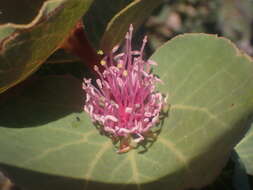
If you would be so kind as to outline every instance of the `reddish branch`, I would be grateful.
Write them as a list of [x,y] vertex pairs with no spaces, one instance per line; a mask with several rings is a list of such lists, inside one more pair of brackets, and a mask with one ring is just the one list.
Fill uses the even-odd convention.
[[98,65],[98,64],[101,59],[101,58],[97,53],[88,40],[86,35],[84,31],[84,27],[81,21],[79,21],[71,32],[67,39],[64,42],[61,46],[61,48],[65,49],[66,51],[75,55],[79,57],[89,69],[93,70],[94,65]]

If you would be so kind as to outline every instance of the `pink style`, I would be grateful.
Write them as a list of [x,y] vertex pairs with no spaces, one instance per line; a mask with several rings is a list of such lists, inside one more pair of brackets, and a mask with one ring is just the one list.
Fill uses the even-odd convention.
[[91,79],[84,79],[83,88],[86,93],[86,100],[84,109],[90,116],[93,122],[97,122],[105,133],[114,139],[120,140],[121,144],[120,148],[118,152],[127,152],[131,147],[129,142],[132,141],[137,144],[145,139],[145,134],[149,133],[151,128],[155,126],[159,121],[159,115],[166,102],[166,98],[160,93],[155,91],[155,83],[162,81],[150,73],[151,65],[156,65],[156,62],[150,60],[146,61],[143,60],[143,54],[144,48],[147,42],[147,37],[144,38],[140,51],[132,51],[131,43],[133,27],[131,25],[126,35],[126,41],[123,53],[115,54],[117,48],[115,48],[110,55],[104,57],[101,63],[104,67],[103,73],[100,72],[97,66],[93,67],[100,77],[96,81],[97,87],[91,84]]

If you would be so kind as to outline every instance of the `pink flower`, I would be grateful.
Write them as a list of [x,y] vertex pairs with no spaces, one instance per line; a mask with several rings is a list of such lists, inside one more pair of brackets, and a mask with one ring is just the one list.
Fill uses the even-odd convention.
[[156,126],[159,122],[159,116],[162,109],[165,104],[166,100],[162,94],[155,91],[155,83],[162,81],[150,73],[151,65],[156,65],[156,62],[150,60],[146,61],[143,60],[143,51],[148,38],[145,37],[140,51],[132,51],[131,46],[131,41],[133,28],[131,24],[129,31],[126,35],[125,49],[123,53],[115,54],[116,49],[115,47],[110,55],[104,57],[101,62],[104,67],[103,73],[100,72],[97,66],[93,67],[99,76],[95,86],[91,83],[91,79],[84,79],[83,88],[86,93],[86,100],[84,110],[89,114],[93,121],[99,124],[103,132],[114,139],[120,140],[121,143],[119,152],[127,152],[131,147],[130,142],[134,142],[137,144],[144,140],[146,135],[150,133],[152,127]]

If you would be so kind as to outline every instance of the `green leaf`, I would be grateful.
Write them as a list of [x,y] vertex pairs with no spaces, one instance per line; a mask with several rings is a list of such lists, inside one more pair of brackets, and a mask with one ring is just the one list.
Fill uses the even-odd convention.
[[[82,1],[78,0],[51,0],[49,1],[40,1],[40,3],[35,3],[33,8],[33,2],[26,4],[28,8],[28,12],[31,11],[31,14],[27,13],[23,14],[23,10],[18,10],[22,13],[21,15],[15,14],[10,18],[8,11],[13,13],[16,11],[10,11],[7,7],[9,6],[3,6],[3,18],[1,15],[1,23],[6,23],[0,26],[0,93],[4,91],[23,80],[39,68],[39,67],[58,47],[68,34],[78,20],[85,12],[91,4],[92,0],[86,0]],[[17,23],[21,23],[31,21],[29,24],[19,24],[7,23],[5,22],[15,22],[14,15],[17,19]],[[36,6],[37,8],[42,5],[40,10],[35,18],[31,17],[35,15]],[[2,19],[6,17],[6,20]]]
[[100,135],[85,113],[80,112],[84,101],[80,81],[70,77],[49,77],[36,82],[15,99],[11,99],[1,106],[0,113],[1,117],[0,124],[0,148],[1,152],[0,161],[1,165],[16,182],[28,190],[37,189],[57,190],[126,189],[145,189],[176,190],[193,187],[200,187],[209,183],[217,176],[226,162],[233,148],[243,136],[248,128],[248,118],[251,114],[253,107],[252,61],[235,49],[232,44],[225,39],[203,34],[189,34],[177,37],[160,48],[152,57],[159,64],[154,70],[165,83],[158,88],[165,93],[169,93],[169,102],[171,106],[168,117],[164,122],[161,133],[155,143],[144,153],[138,153],[138,150],[132,150],[128,153],[119,155],[108,138]]
[[243,163],[246,168],[247,172],[249,175],[253,175],[253,148],[252,150],[253,144],[253,125],[251,125],[251,127],[249,131],[248,131],[246,135],[236,147],[236,151],[238,154],[242,163]]
[[146,18],[148,18],[154,9],[164,1],[160,0],[135,0],[130,4],[114,16],[108,24],[100,42],[100,48],[105,52],[109,52],[113,47],[121,42],[124,38],[125,34],[128,30],[130,24],[133,24],[135,31],[141,25]]
[[100,41],[105,31],[106,27],[109,22],[113,17],[113,16],[125,7],[131,2],[134,0],[102,0],[104,1],[99,0],[95,0],[92,5],[83,19],[85,27],[86,35],[87,33],[88,38],[93,45],[96,49],[99,49]]
[[253,85],[252,81],[253,77],[252,72],[253,65],[251,59],[236,49],[232,43],[224,38],[219,38],[215,36],[203,34],[187,34],[175,38],[160,48],[156,52],[151,58],[159,64],[155,71],[166,84],[158,86],[160,90],[169,92],[169,101],[171,105],[169,117],[165,122],[166,129],[161,136],[168,142],[183,156],[186,167],[185,169],[186,177],[184,183],[193,187],[197,187],[208,183],[212,181],[214,177],[218,175],[233,148],[243,136],[248,129],[250,124],[249,117],[251,116],[253,108]]

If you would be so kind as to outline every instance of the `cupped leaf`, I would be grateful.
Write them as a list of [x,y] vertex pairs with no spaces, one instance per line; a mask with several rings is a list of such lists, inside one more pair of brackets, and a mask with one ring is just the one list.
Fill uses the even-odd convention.
[[[242,137],[248,128],[248,117],[252,114],[253,104],[252,61],[242,54],[229,42],[225,39],[203,34],[189,34],[175,38],[159,49],[151,58],[159,63],[154,70],[165,83],[158,87],[164,93],[169,95],[170,111],[162,126],[162,130],[156,142],[143,153],[133,150],[124,154],[117,154],[114,147],[109,139],[100,135],[85,113],[79,111],[83,104],[81,86],[80,82],[69,77],[51,78],[46,78],[28,88],[17,98],[7,101],[1,108],[0,113],[4,119],[0,119],[0,146],[1,154],[0,159],[1,167],[8,171],[13,180],[27,189],[70,190],[113,189],[143,189],[152,190],[158,188],[162,190],[178,190],[193,187],[200,187],[212,181],[217,176],[227,160],[231,150]],[[73,105],[77,105],[77,109],[73,109]]]
[[128,31],[130,23],[134,25],[135,31],[152,12],[156,7],[162,3],[162,0],[135,0],[130,4],[118,13],[112,18],[108,24],[100,42],[100,47],[103,51],[108,52],[116,45],[120,43],[124,38],[125,34]]
[[[49,0],[44,2],[36,17],[32,19],[24,14],[26,17],[22,21],[31,19],[32,21],[28,24],[18,24],[8,23],[0,25],[0,93],[23,80],[32,73],[57,49],[59,45],[65,38],[78,20],[85,12],[91,4],[92,0],[86,0],[82,1],[78,0]],[[4,15],[9,15],[5,12],[9,10],[2,10]],[[30,2],[30,6],[33,7],[33,2]],[[4,21],[9,22],[9,18]],[[15,18],[10,20],[14,22]],[[34,11],[30,14],[33,15]],[[21,20],[18,17],[17,20]]]
[[250,124],[250,118],[253,110],[252,91],[253,87],[251,70],[252,72],[253,64],[251,59],[236,49],[232,43],[226,39],[204,34],[187,34],[175,38],[156,51],[156,52],[151,58],[159,64],[155,71],[165,83],[165,85],[160,85],[159,90],[169,92],[169,101],[171,105],[169,119],[165,120],[165,125],[162,136],[166,142],[170,143],[184,159],[185,166],[185,173],[184,184],[189,187],[199,187],[211,182],[221,169],[226,162],[231,151],[243,136],[248,129]]
[[251,127],[249,131],[248,131],[246,135],[242,140],[236,147],[236,151],[238,154],[240,158],[240,159],[246,168],[247,173],[251,175],[253,175],[253,141],[253,127],[251,124]]

